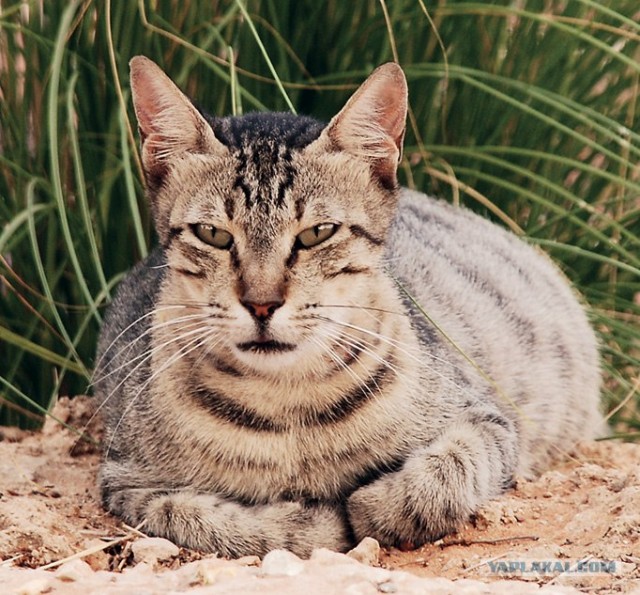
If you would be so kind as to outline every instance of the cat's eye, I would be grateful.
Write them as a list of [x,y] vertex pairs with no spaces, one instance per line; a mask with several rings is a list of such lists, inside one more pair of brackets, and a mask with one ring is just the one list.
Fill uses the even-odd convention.
[[233,242],[233,237],[229,232],[211,225],[201,224],[195,224],[193,228],[194,233],[201,241],[217,248],[226,250],[230,248]]
[[310,248],[319,244],[325,241],[335,234],[339,226],[339,225],[332,223],[322,223],[306,229],[299,234],[296,239],[299,247],[306,248]]

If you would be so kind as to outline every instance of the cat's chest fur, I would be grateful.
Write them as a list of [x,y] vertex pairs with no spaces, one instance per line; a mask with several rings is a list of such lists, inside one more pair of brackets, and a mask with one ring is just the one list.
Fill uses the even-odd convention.
[[[327,370],[327,377],[313,382],[278,382],[273,379],[249,376],[239,377],[228,370],[204,366],[198,371],[187,361],[175,364],[167,374],[159,374],[144,415],[150,427],[157,420],[172,420],[161,431],[163,438],[154,437],[141,448],[166,461],[161,470],[153,469],[149,473],[166,481],[179,477],[179,483],[197,489],[212,490],[249,502],[266,502],[281,499],[342,500],[357,486],[399,466],[411,449],[424,442],[430,431],[422,406],[415,397],[420,389],[419,372],[415,361],[399,362],[392,368],[381,368],[372,357],[369,369],[363,366],[361,374],[370,381],[364,385],[355,380],[350,372]],[[155,365],[162,369],[162,357]]]

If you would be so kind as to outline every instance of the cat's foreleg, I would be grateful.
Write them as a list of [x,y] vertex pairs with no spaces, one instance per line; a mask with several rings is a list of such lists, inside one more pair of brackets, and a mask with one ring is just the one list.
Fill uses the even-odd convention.
[[485,411],[479,412],[468,412],[430,443],[414,452],[399,471],[385,475],[370,484],[357,489],[349,498],[347,507],[351,525],[358,540],[366,536],[374,537],[384,545],[414,547],[439,538],[452,531],[485,501],[501,493],[511,482],[517,459],[517,432],[513,423],[499,414]]
[[168,491],[149,489],[123,489],[106,496],[105,501],[108,510],[134,525],[144,521],[142,529],[147,534],[164,537],[181,546],[216,553],[229,557],[240,557],[246,555],[263,555],[274,549],[285,548],[300,556],[309,556],[313,549],[321,547],[337,550],[345,550],[351,545],[344,511],[325,505],[308,505],[298,502],[280,502],[258,505],[244,505],[213,494],[206,494],[189,491]]

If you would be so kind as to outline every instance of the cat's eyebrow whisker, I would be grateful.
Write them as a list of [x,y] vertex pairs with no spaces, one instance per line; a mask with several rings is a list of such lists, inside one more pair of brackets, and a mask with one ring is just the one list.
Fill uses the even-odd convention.
[[[156,377],[190,353],[204,344],[207,339],[213,334],[215,334],[215,329],[206,328],[200,330],[200,335],[192,339],[184,345],[167,360],[155,370],[142,384],[136,393],[130,400],[113,430],[109,443],[105,451],[105,458],[107,458],[113,443],[115,437],[123,420],[146,388]],[[110,395],[105,401],[112,396]]]

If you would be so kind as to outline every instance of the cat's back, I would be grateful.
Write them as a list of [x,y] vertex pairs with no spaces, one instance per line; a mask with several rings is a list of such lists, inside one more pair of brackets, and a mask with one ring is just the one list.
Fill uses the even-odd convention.
[[458,374],[472,379],[481,374],[474,366],[481,368],[498,387],[500,404],[520,421],[525,439],[534,437],[544,427],[548,441],[522,449],[521,471],[525,472],[545,465],[548,455],[580,439],[589,439],[603,428],[598,408],[600,375],[597,342],[584,311],[569,283],[547,256],[507,231],[463,208],[457,208],[405,188],[401,194],[398,211],[388,239],[388,258],[391,271],[433,322],[425,322],[425,316],[413,308],[414,326],[427,346],[434,340],[439,344],[432,349],[457,353]]
[[[583,308],[578,305],[575,294],[564,277],[546,254],[529,245],[509,232],[463,207],[457,207],[415,191],[402,188],[397,214],[387,242],[392,268],[407,279],[419,296],[431,300],[440,294],[448,303],[456,295],[466,298],[486,295],[501,309],[509,306],[522,311],[543,305],[544,309],[571,311],[580,318],[584,319]],[[471,309],[482,308],[482,303],[475,299]],[[444,287],[437,281],[444,281]]]

